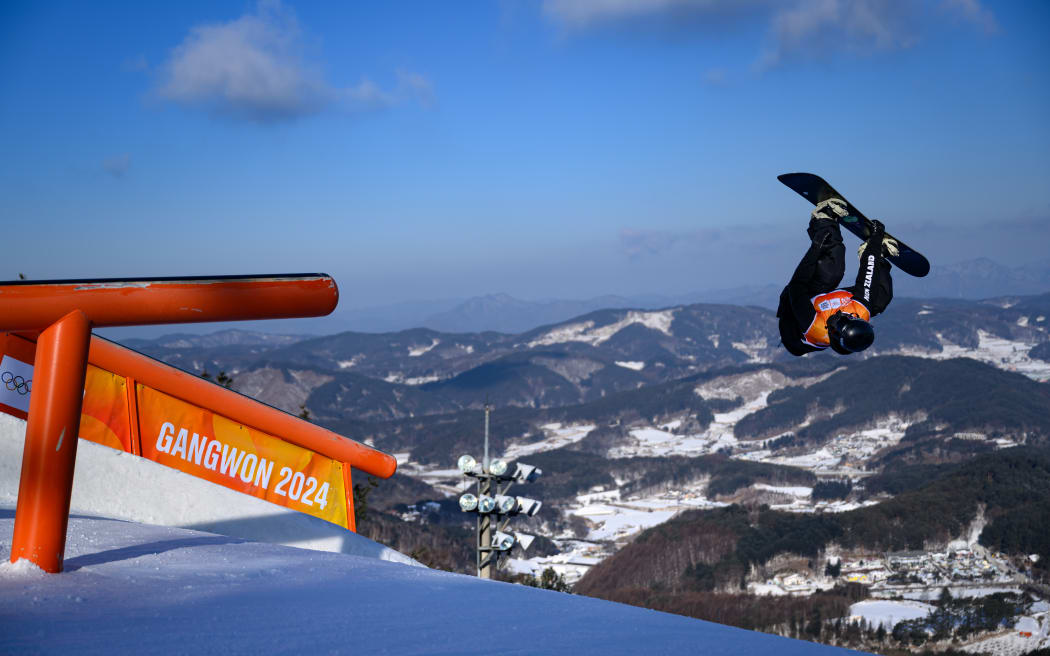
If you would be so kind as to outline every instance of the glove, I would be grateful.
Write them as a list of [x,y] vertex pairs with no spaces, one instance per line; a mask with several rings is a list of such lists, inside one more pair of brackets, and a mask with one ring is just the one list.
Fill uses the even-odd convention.
[[886,237],[884,224],[880,221],[876,220],[872,220],[871,232],[866,242],[863,242],[858,250],[858,257],[863,260],[863,253],[868,246],[879,247],[879,252],[882,257],[899,255],[899,245],[897,241],[891,237]]
[[[899,255],[899,244],[894,238],[883,237],[881,245],[882,247],[882,257],[894,257]],[[871,244],[878,243],[870,241],[866,242],[862,242],[858,249],[858,258],[863,261],[863,254],[866,248]]]
[[837,220],[848,215],[847,203],[841,199],[835,198],[831,198],[821,202],[816,206],[811,215],[811,220],[815,221],[822,220]]
[[872,241],[877,243],[882,241],[882,240],[885,235],[885,226],[881,221],[875,220],[871,220],[871,232],[867,241]]

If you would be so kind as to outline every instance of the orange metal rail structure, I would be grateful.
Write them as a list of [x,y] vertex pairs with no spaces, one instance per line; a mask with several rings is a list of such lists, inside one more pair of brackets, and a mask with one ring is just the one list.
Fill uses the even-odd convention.
[[191,376],[111,343],[90,336],[92,327],[324,316],[334,310],[339,298],[335,282],[326,274],[291,274],[287,275],[113,280],[82,280],[0,283],[0,331],[19,332],[36,343],[33,390],[30,400],[12,546],[11,561],[26,558],[48,572],[60,572],[62,568],[87,363],[122,372],[201,406],[213,406],[219,399],[225,413],[292,442],[382,477],[389,477],[397,466],[391,457]]

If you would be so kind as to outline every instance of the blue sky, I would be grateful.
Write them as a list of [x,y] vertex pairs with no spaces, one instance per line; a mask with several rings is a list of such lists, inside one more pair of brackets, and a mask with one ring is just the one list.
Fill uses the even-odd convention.
[[777,173],[816,171],[939,265],[986,255],[1007,265],[1047,259],[1050,211],[1050,3],[964,0],[750,0],[508,0],[452,3],[142,2],[0,3],[0,215],[7,255],[0,279],[192,275],[325,271],[337,278],[344,308],[502,292],[528,299],[687,292],[782,281],[806,247],[807,204],[776,181]]

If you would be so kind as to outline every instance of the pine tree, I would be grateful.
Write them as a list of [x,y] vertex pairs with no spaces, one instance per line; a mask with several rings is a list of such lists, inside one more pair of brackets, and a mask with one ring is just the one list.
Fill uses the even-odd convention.
[[216,378],[216,382],[220,385],[228,389],[232,389],[232,385],[234,381],[225,371],[221,371]]

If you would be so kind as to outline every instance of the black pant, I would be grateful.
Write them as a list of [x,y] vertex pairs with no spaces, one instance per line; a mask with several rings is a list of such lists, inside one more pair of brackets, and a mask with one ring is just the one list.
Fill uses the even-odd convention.
[[835,220],[822,219],[811,220],[807,232],[811,239],[812,245],[800,264],[800,268],[805,268],[807,263],[813,262],[806,284],[808,298],[837,289],[845,273],[845,250],[839,225]]

